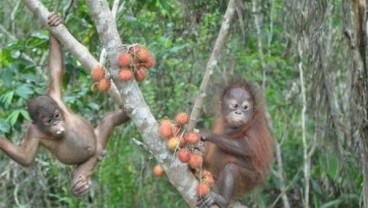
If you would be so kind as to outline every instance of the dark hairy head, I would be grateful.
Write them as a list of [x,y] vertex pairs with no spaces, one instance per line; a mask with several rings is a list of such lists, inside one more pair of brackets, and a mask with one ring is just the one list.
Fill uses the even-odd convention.
[[252,97],[252,98],[256,105],[261,103],[259,96],[259,90],[258,90],[256,85],[245,81],[240,79],[236,79],[236,80],[229,81],[231,82],[223,89],[221,96],[221,100],[231,89],[236,88],[244,89],[245,91],[249,92]]
[[258,108],[260,108],[261,103],[259,100],[257,91],[255,86],[246,82],[242,81],[237,81],[229,84],[223,91],[221,95],[221,112],[224,119],[228,128],[241,128],[248,124],[258,112]]
[[64,116],[62,111],[56,102],[50,97],[46,95],[42,95],[36,97],[32,99],[28,102],[28,111],[31,118],[36,125],[41,130],[46,133],[56,134],[58,136],[62,134],[64,130],[63,125],[63,120]]

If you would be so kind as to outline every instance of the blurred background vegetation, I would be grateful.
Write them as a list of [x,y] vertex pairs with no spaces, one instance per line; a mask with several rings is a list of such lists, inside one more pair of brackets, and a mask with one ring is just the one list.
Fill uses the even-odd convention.
[[[291,0],[255,0],[241,1],[232,24],[215,73],[212,77],[219,81],[227,74],[234,74],[263,86],[275,139],[275,152],[280,154],[279,160],[275,159],[267,181],[252,194],[237,199],[249,207],[284,207],[280,191],[283,187],[291,207],[304,207],[306,183],[310,185],[309,202],[311,207],[360,207],[362,200],[361,194],[363,178],[348,127],[349,81],[350,73],[349,48],[343,36],[342,3],[336,0],[295,1]],[[140,87],[153,114],[159,120],[166,116],[173,118],[178,111],[190,112],[221,24],[228,1],[222,0],[207,1],[203,0],[178,1],[172,0],[137,0],[133,1],[122,1],[116,19],[119,32],[124,43],[139,43],[148,47],[156,58],[156,64]],[[75,198],[70,195],[70,176],[72,168],[57,161],[44,149],[38,153],[36,161],[30,168],[25,168],[11,161],[4,153],[0,152],[0,207],[187,207],[185,202],[165,176],[158,178],[153,176],[152,168],[156,163],[149,154],[131,142],[131,138],[141,139],[133,124],[116,128],[108,146],[108,153],[93,175],[93,188],[87,197]],[[44,93],[47,85],[48,33],[20,0],[2,0],[0,14],[0,133],[15,143],[20,143],[25,129],[30,120],[26,108],[26,102],[33,96]],[[106,94],[92,93],[90,74],[64,49],[66,72],[63,79],[64,100],[73,111],[85,117],[95,126],[104,113],[118,108]],[[59,1],[42,0],[48,9],[64,15],[66,28],[98,59],[102,49],[85,1]],[[208,128],[212,122],[210,101],[206,103],[200,124]],[[304,176],[305,167],[309,168],[310,176],[309,182]],[[332,120],[333,112],[337,113],[338,127]],[[305,149],[311,154],[308,162],[303,156]],[[303,101],[302,83],[305,90],[306,101]],[[301,66],[304,73],[301,78]]]

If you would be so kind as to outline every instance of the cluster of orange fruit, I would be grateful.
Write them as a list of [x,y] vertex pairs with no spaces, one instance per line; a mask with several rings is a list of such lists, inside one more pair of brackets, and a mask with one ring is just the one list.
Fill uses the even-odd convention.
[[[134,44],[127,47],[127,50],[120,53],[118,58],[117,63],[120,68],[119,75],[120,80],[125,81],[129,80],[134,76],[137,82],[142,82],[146,77],[146,69],[153,68],[155,61],[149,50],[141,45],[137,44]],[[109,79],[105,78],[105,69],[101,66],[97,66],[92,70],[91,75],[94,82],[93,89],[96,87],[102,92],[106,92],[110,88],[111,84]]]
[[[167,146],[169,150],[174,152],[177,156],[180,161],[187,164],[193,170],[201,170],[202,165],[203,161],[201,154],[192,151],[193,145],[197,144],[200,140],[200,135],[193,131],[186,131],[185,126],[188,122],[189,118],[188,114],[182,112],[177,114],[175,118],[175,122],[170,121],[172,120],[166,119],[162,120],[159,131],[161,137],[167,139]],[[208,194],[212,185],[214,184],[214,180],[212,174],[208,171],[204,170],[200,172],[199,180],[200,182],[197,188],[197,194],[202,197]],[[160,176],[164,175],[164,172],[158,164],[154,169],[154,173],[156,176]]]
[[146,69],[152,68],[154,66],[155,62],[155,61],[149,50],[141,45],[137,44],[134,44],[129,47],[127,51],[120,53],[118,60],[118,64],[121,68],[119,72],[119,77],[122,81],[126,81],[130,80],[133,76],[133,73],[136,80],[136,81],[141,82],[146,79]]
[[94,68],[91,73],[92,79],[95,83],[92,86],[92,91],[96,91],[95,87],[96,88],[102,92],[107,92],[111,85],[109,78],[105,78],[105,71],[104,67],[100,66],[98,66]]

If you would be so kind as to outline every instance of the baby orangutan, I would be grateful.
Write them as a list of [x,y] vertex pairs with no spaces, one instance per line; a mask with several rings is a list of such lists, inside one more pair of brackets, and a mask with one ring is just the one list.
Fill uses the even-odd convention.
[[[71,192],[76,196],[81,196],[87,193],[90,187],[89,179],[95,166],[103,156],[103,150],[106,145],[114,127],[124,123],[129,119],[123,110],[108,113],[94,130],[91,126],[83,117],[75,114],[66,106],[62,100],[61,84],[63,72],[63,58],[59,41],[54,36],[50,34],[49,43],[49,74],[50,80],[48,89],[46,95],[36,97],[29,101],[28,106],[28,111],[33,123],[29,125],[23,143],[19,146],[10,142],[5,138],[0,138],[0,149],[15,161],[24,166],[28,166],[32,164],[40,146],[46,147],[60,162],[70,165],[77,165],[72,174]],[[49,26],[56,27],[63,23],[62,19],[54,13],[50,13],[48,22]]]
[[221,96],[221,107],[219,114],[212,131],[201,130],[200,135],[204,141],[209,141],[205,143],[204,164],[204,168],[210,170],[217,181],[219,193],[211,192],[205,197],[198,197],[197,205],[201,207],[210,207],[213,203],[222,208],[227,207],[233,196],[250,192],[267,174],[272,156],[272,147],[273,141],[271,132],[267,124],[264,110],[253,86],[247,83],[237,82],[226,87]]

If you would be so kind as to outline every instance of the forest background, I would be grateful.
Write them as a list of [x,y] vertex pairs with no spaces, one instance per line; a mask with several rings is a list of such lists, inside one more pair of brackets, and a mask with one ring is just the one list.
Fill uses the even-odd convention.
[[[363,1],[311,0],[238,0],[234,17],[212,77],[209,92],[231,73],[257,84],[264,90],[270,121],[275,138],[274,159],[270,173],[264,184],[250,195],[236,198],[241,203],[251,207],[368,207],[367,164],[367,72],[365,50],[366,28],[362,22],[366,22],[366,15],[355,8],[367,9]],[[222,0],[207,1],[203,0],[182,1],[166,0],[149,0],[145,1],[121,1],[116,14],[117,29],[124,43],[139,43],[149,48],[156,61],[155,67],[149,70],[147,79],[138,85],[151,112],[158,121],[166,116],[172,118],[180,111],[190,113],[221,26],[228,1]],[[151,154],[134,143],[132,138],[142,141],[142,137],[133,122],[116,128],[108,146],[108,153],[93,174],[93,188],[87,196],[80,198],[73,198],[69,191],[71,167],[59,163],[45,150],[38,153],[36,161],[31,167],[25,168],[11,161],[4,153],[0,152],[0,207],[188,207],[187,203],[165,175],[159,178],[152,175],[152,168],[158,163]],[[47,86],[48,32],[21,0],[3,0],[0,4],[0,133],[15,143],[21,142],[26,125],[30,120],[26,108],[26,102],[33,96],[44,93]],[[66,72],[63,79],[64,100],[73,111],[86,117],[94,126],[104,114],[118,107],[109,95],[92,92],[90,72],[65,48],[64,53]],[[98,59],[103,49],[86,1],[54,1],[42,0],[45,7],[64,16],[66,27],[77,40],[87,47],[91,54]],[[209,128],[213,121],[211,100],[207,100],[198,121],[199,125]]]

